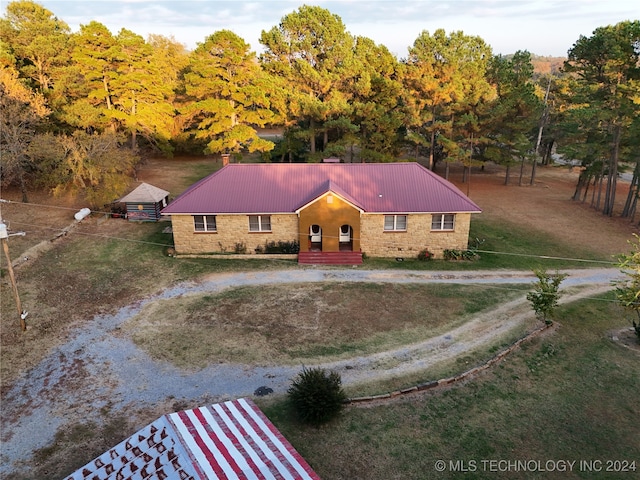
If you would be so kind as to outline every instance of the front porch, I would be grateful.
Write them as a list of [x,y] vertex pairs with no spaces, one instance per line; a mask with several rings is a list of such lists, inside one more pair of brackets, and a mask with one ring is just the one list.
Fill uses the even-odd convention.
[[325,265],[359,265],[363,263],[361,252],[347,251],[328,252],[314,251],[301,252],[298,255],[298,264]]

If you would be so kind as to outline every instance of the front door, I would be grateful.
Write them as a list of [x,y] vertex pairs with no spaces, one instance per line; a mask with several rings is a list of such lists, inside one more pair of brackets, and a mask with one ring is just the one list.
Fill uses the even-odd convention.
[[310,231],[309,235],[310,243],[310,251],[322,251],[322,230],[320,226],[316,224],[310,226]]
[[340,251],[352,251],[352,229],[350,225],[345,224],[340,227],[339,232],[339,241]]

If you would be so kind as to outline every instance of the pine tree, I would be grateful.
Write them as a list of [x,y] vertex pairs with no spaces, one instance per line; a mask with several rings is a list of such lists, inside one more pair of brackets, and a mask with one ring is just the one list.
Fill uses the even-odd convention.
[[196,138],[207,140],[206,153],[240,152],[245,148],[252,152],[256,151],[263,152],[271,150],[274,144],[257,136],[256,127],[262,127],[275,121],[277,117],[270,108],[270,93],[275,90],[268,76],[264,75],[253,53],[246,42],[231,31],[221,30],[211,35],[192,52],[185,79],[185,91],[190,101],[182,108],[182,113],[191,117],[192,131]]

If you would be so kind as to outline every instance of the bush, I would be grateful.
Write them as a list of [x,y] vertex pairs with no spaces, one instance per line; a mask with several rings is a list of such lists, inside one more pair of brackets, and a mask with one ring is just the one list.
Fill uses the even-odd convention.
[[423,250],[419,252],[417,257],[419,261],[428,261],[432,259],[433,258],[433,254],[427,249],[423,249]]
[[450,261],[469,260],[474,260],[477,256],[477,252],[474,250],[449,249],[448,249],[443,250],[443,258]]
[[277,243],[273,241],[265,243],[263,251],[267,254],[295,254],[299,253],[299,242],[295,241],[278,241]]
[[306,423],[317,425],[327,422],[339,414],[343,406],[346,396],[341,386],[341,378],[339,374],[333,371],[329,372],[321,368],[303,368],[288,390],[289,400],[300,419]]

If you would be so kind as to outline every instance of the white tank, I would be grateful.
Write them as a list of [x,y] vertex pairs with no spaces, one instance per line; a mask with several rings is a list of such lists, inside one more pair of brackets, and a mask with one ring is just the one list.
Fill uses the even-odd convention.
[[82,208],[81,210],[76,213],[75,214],[74,216],[75,220],[80,221],[84,219],[86,217],[91,213],[91,210],[88,208]]

